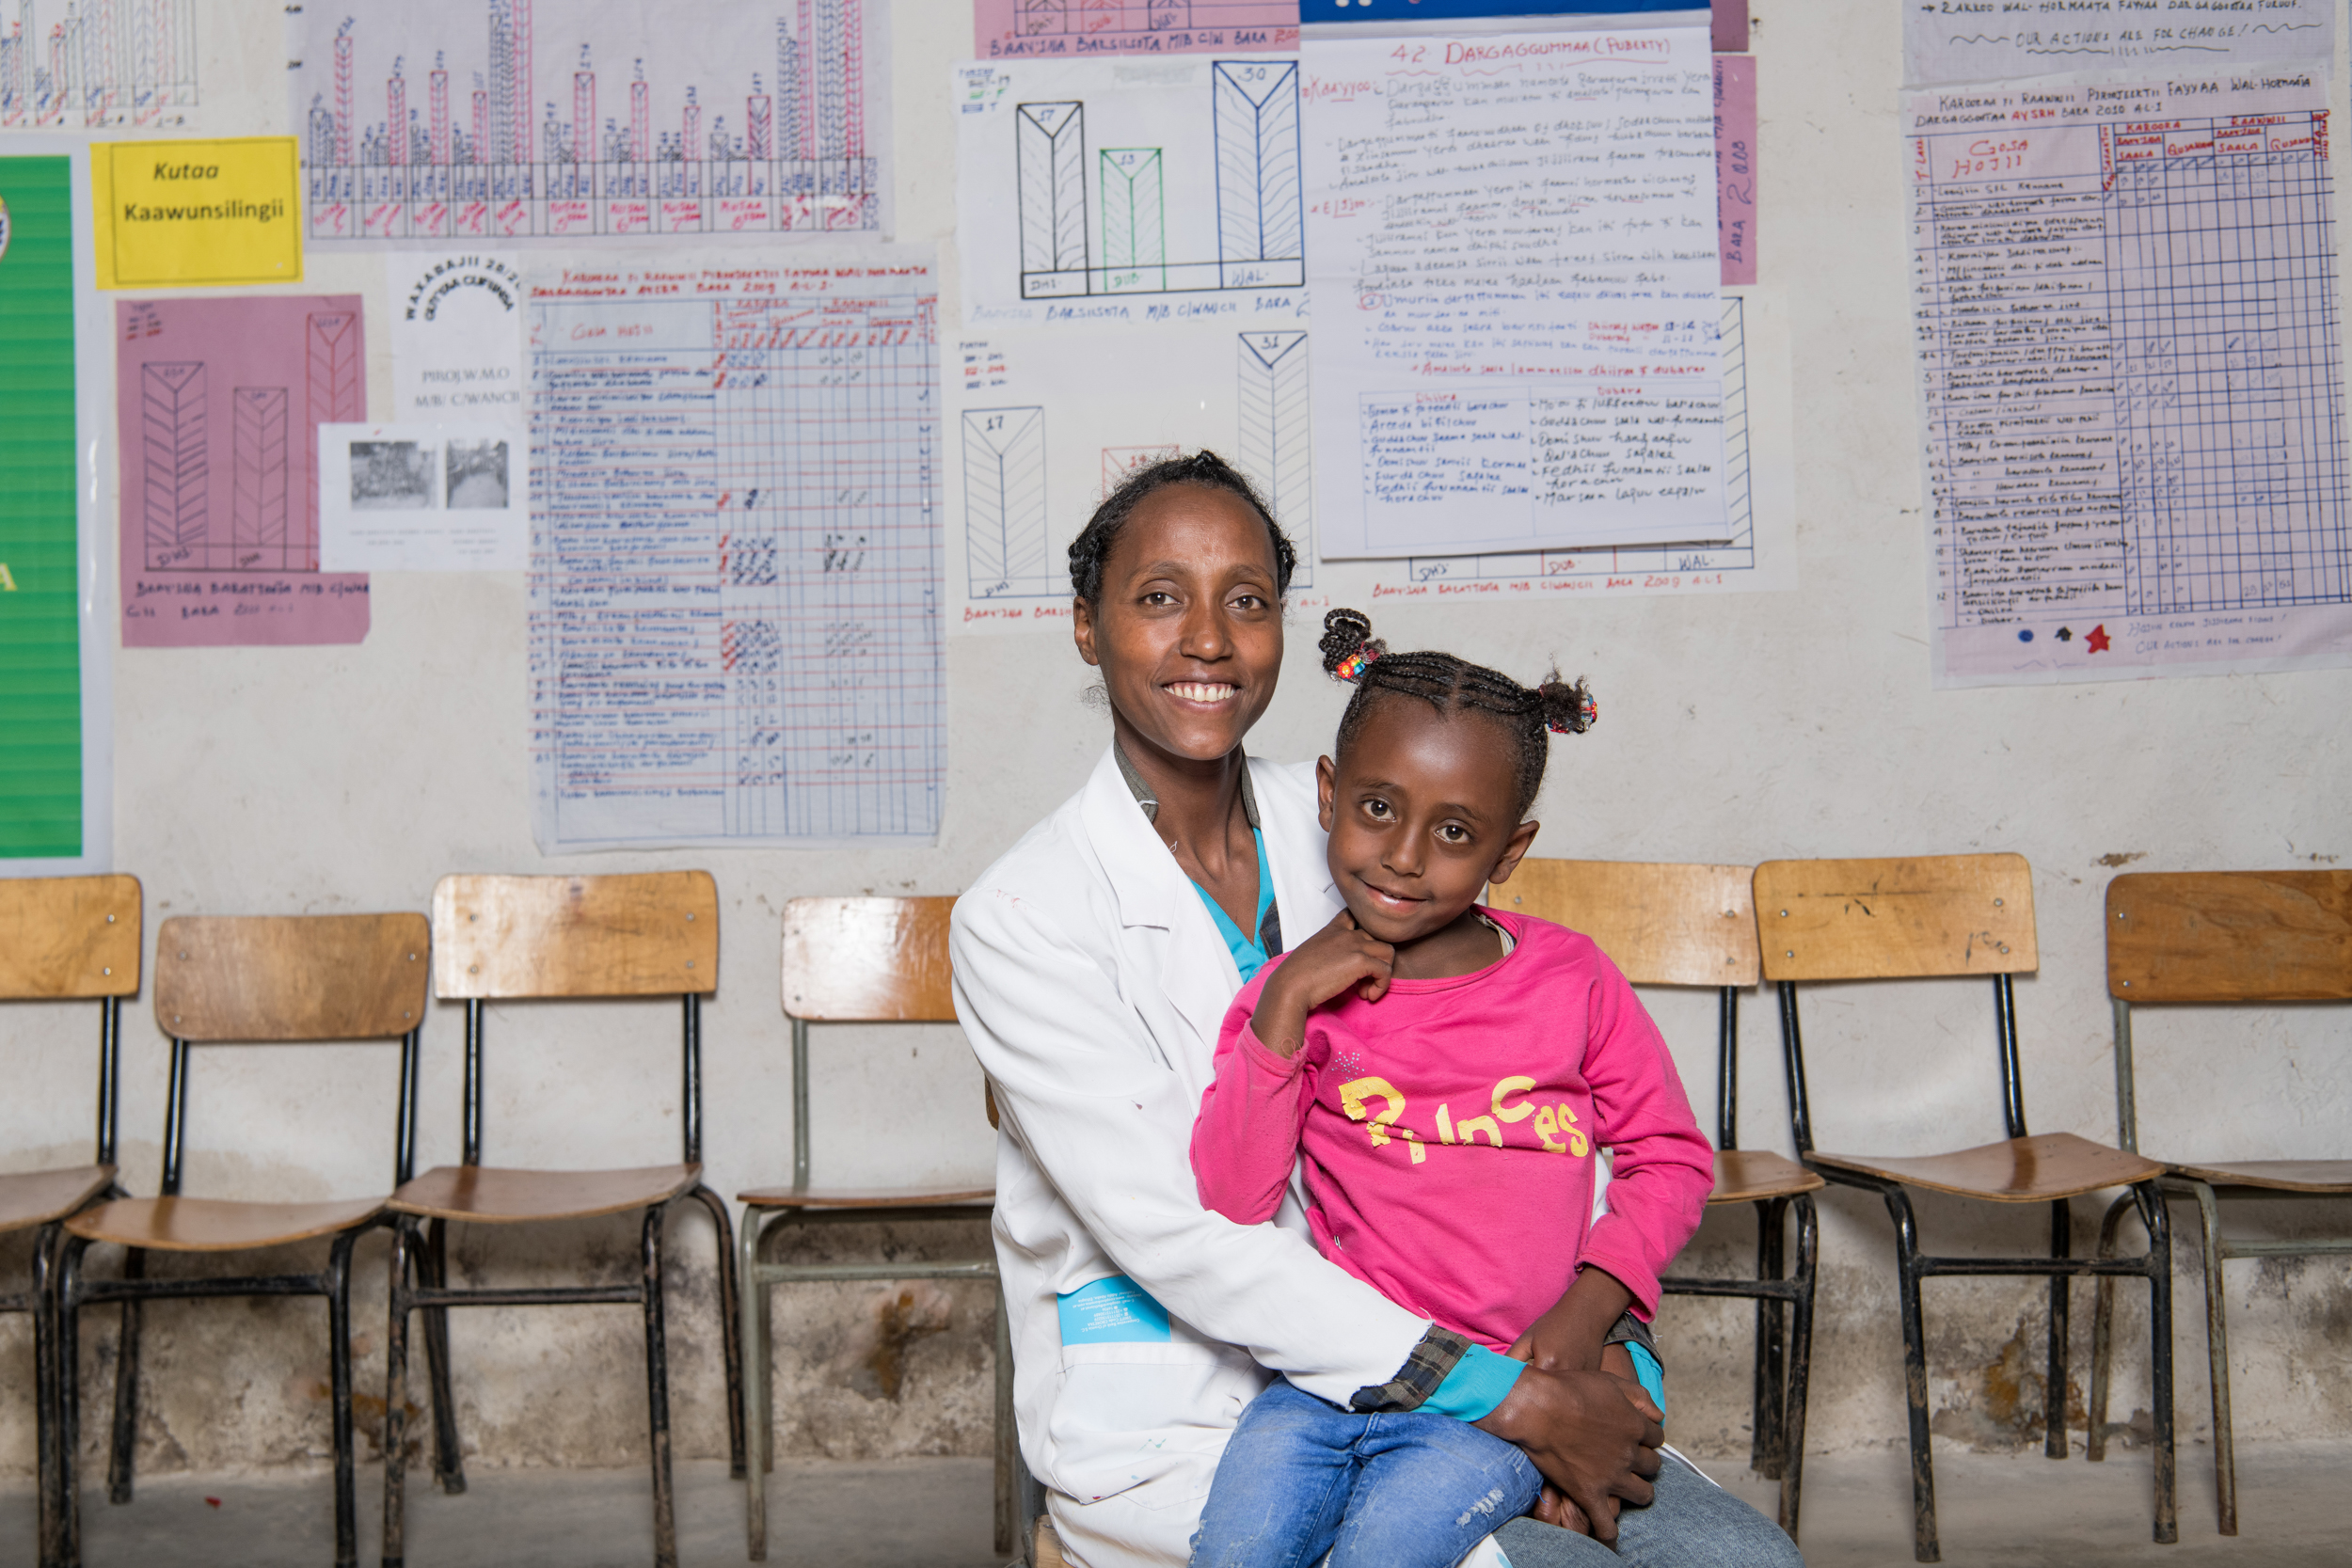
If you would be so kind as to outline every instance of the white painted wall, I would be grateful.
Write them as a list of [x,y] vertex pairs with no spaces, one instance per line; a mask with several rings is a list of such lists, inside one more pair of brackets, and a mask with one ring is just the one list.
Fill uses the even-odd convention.
[[[2352,853],[2346,673],[1934,692],[1909,351],[1908,221],[1895,118],[1899,8],[1857,0],[1760,0],[1764,282],[1786,298],[1794,341],[1793,404],[1801,591],[1786,594],[1391,610],[1380,631],[1535,675],[1553,658],[1594,680],[1605,722],[1559,752],[1537,853],[1693,861],[2014,849],[2034,863],[2043,968],[2018,987],[2033,1127],[2111,1138],[2114,1116],[2100,941],[2102,891],[2116,863],[2147,869],[2328,865]],[[723,892],[722,987],[707,1017],[709,1180],[723,1193],[788,1179],[788,1036],[775,998],[779,906],[796,894],[953,893],[1085,774],[1104,737],[1075,656],[1051,636],[950,642],[951,786],[938,849],[541,858],[528,831],[522,578],[377,576],[373,630],[361,647],[118,653],[116,844],[147,890],[148,941],[167,915],[423,909],[438,874],[708,867]],[[788,1449],[841,1455],[986,1451],[988,1295],[974,1286],[915,1295],[894,1315],[937,1333],[884,1331],[898,1291],[845,1285],[799,1292],[780,1313],[779,1401]],[[2143,1146],[2180,1156],[2342,1154],[2352,1089],[2345,1015],[2311,1009],[2280,1019],[2210,1010],[2141,1020]],[[677,1134],[675,1006],[494,1010],[487,1148],[493,1162],[558,1167],[673,1160]],[[1987,988],[1955,981],[1914,993],[1824,988],[1806,1003],[1817,1129],[1824,1144],[1887,1151],[1998,1137],[1997,1078]],[[384,1187],[391,1158],[389,1048],[208,1050],[196,1077],[188,1190],[234,1196],[359,1195]],[[211,1469],[324,1460],[324,1312],[314,1303],[151,1307],[146,1464]],[[480,1464],[636,1463],[644,1439],[633,1310],[571,1308],[461,1317],[456,1348],[469,1445]],[[990,1152],[977,1069],[951,1030],[820,1034],[814,1092],[818,1179],[848,1182],[984,1178]],[[2342,1263],[2232,1266],[2240,1438],[2344,1433],[2352,1410],[2352,1276]],[[1887,1223],[1875,1203],[1828,1196],[1811,1444],[1820,1449],[1900,1441],[1903,1429]],[[2009,1398],[2039,1411],[2041,1286],[1936,1282],[1928,1301],[1939,1431],[1995,1442],[2016,1436]],[[956,0],[898,0],[894,94],[901,237],[941,244],[945,321],[958,320],[947,74],[969,24]],[[0,1170],[86,1160],[95,1021],[83,1011],[7,1014],[9,1094],[0,1097]],[[1677,1437],[1700,1451],[1744,1452],[1745,1308],[1675,1302],[1663,1316]],[[680,1219],[673,1382],[680,1452],[710,1456],[724,1443],[707,1229]],[[205,91],[233,131],[285,131],[276,5],[216,0]],[[122,1168],[134,1192],[154,1190],[167,1048],[142,999],[125,1027]],[[1311,665],[1313,628],[1296,626],[1287,685],[1255,738],[1268,754],[1301,757],[1324,746],[1341,703]],[[461,1017],[439,1007],[426,1029],[422,1158],[457,1158]],[[1745,1144],[1788,1147],[1770,998],[1746,1004]],[[1920,1205],[1931,1243],[2020,1251],[2042,1244],[2042,1211],[1979,1219],[1933,1197]],[[387,404],[382,272],[373,257],[312,259],[305,291],[367,294],[374,406]],[[1714,1076],[1711,1000],[1656,998],[1704,1118]],[[630,1268],[632,1227],[588,1224],[479,1277],[547,1275],[564,1246],[585,1247],[610,1278]],[[2198,1276],[2186,1257],[2176,1302],[2183,1431],[2201,1430],[2204,1379]],[[381,1252],[363,1251],[361,1393],[381,1392]],[[0,1398],[0,1471],[31,1472],[29,1399]],[[1753,1244],[1744,1214],[1709,1221],[1694,1257],[1727,1269]],[[30,1389],[29,1333],[0,1319],[0,1388]],[[94,1452],[110,1332],[93,1316],[87,1361]],[[2343,1207],[2277,1208],[2247,1222],[2275,1229],[2343,1220]],[[2126,1349],[2116,1417],[2147,1403],[2143,1354]],[[2074,1376],[2087,1382],[2089,1291],[2076,1291]],[[891,1343],[908,1347],[897,1399],[877,1379]],[[900,1236],[893,1244],[937,1250],[958,1238]],[[2095,1230],[2096,1208],[2076,1206],[2078,1245]]]

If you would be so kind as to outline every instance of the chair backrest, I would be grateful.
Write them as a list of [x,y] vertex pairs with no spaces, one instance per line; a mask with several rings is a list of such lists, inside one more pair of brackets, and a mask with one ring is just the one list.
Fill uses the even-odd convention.
[[97,999],[101,1006],[101,1041],[94,1164],[112,1166],[116,1160],[121,1001],[139,990],[142,940],[142,890],[136,877],[117,875],[0,879],[0,1001],[61,1001]]
[[1506,882],[1490,890],[1489,903],[1555,922],[1589,936],[1634,984],[1716,988],[1718,991],[1718,1148],[1737,1148],[1737,990],[1758,983],[1759,966],[1751,889],[1751,866],[1530,859],[1522,861]]
[[0,1001],[52,1001],[128,997],[139,990],[142,906],[140,882],[128,874],[0,879]]
[[697,1164],[702,1157],[700,1004],[717,987],[720,911],[715,879],[705,870],[576,877],[453,874],[439,879],[434,891],[435,992],[440,999],[465,1002],[466,1026],[462,1160],[469,1166],[482,1164],[484,1003],[492,1000],[578,1000],[672,996],[682,997],[683,1111],[680,1118],[684,1162]]
[[808,1186],[810,1153],[808,1026],[811,1022],[955,1022],[948,946],[952,897],[799,897],[785,906],[781,955],[782,1008],[791,1022],[793,1059],[793,1185],[803,1191]]
[[1508,881],[1494,889],[1489,903],[1548,919],[1589,936],[1634,984],[1750,988],[1758,982],[1759,963],[1751,890],[1753,868],[1743,865],[1530,859],[1522,861]]
[[2137,1150],[2136,1099],[2130,1010],[2134,1005],[2320,1002],[2352,1000],[2352,871],[2279,871],[2271,872],[2134,873],[2113,878],[2106,890],[2105,925],[2108,989],[2114,1005],[2114,1053],[2121,1142]]
[[803,897],[788,900],[784,912],[781,970],[783,1011],[796,1020],[840,1022],[955,1022],[947,942],[953,896],[924,897]]
[[1765,862],[1755,869],[1754,895],[1764,978],[1778,985],[1793,1137],[1801,1153],[1813,1148],[1796,992],[1800,982],[1988,975],[1993,978],[2006,1121],[2010,1138],[2026,1136],[2017,1050],[2012,977],[2039,967],[2030,868],[2024,856],[1999,853],[1960,856]]
[[154,1001],[158,1024],[172,1040],[171,1081],[167,1101],[163,1196],[178,1195],[192,1044],[251,1042],[283,1043],[398,1039],[403,1045],[395,1180],[412,1175],[417,1041],[428,993],[430,931],[423,915],[401,913],[276,917],[175,917],[163,923],[157,941]]
[[457,874],[440,878],[434,892],[435,993],[443,1000],[596,998],[701,994],[715,992],[718,962],[718,899],[714,878],[704,870],[575,877]]
[[2031,974],[2038,966],[2030,867],[2019,854],[1975,855],[1858,860],[1770,861],[1755,869],[1755,898],[1764,977],[1775,982]]
[[2109,994],[2127,1003],[2257,1003],[2352,1000],[2352,871],[2129,873],[2111,879],[2105,901]]

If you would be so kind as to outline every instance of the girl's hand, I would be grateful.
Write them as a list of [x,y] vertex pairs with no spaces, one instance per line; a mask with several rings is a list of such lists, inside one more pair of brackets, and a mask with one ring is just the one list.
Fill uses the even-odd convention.
[[1605,1370],[1631,1381],[1634,1373],[1629,1353],[1620,1350],[1613,1361],[1604,1356],[1603,1340],[1631,1302],[1631,1292],[1604,1270],[1590,1265],[1580,1268],[1566,1293],[1513,1343],[1508,1354],[1548,1370]]
[[1250,1026],[1262,1043],[1287,1060],[1303,1045],[1305,1022],[1311,1009],[1353,989],[1368,1002],[1377,1001],[1389,988],[1394,958],[1393,947],[1360,931],[1348,912],[1343,910],[1331,923],[1290,953],[1277,968],[1262,992]]

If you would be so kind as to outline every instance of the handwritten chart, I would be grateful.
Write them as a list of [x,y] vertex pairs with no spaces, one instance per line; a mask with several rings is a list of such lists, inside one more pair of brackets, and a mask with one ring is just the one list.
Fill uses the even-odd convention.
[[870,252],[854,261],[785,268],[669,261],[658,271],[549,269],[529,290],[532,521],[530,629],[535,836],[544,852],[649,845],[806,845],[859,839],[931,840],[939,828],[945,760],[939,602],[941,562],[935,287],[928,260]]
[[2058,79],[1908,95],[1914,193],[1914,287],[1941,680],[1953,684],[2186,673],[2352,662],[2352,489],[2347,484],[2325,79],[2291,71],[2267,77]]
[[1719,267],[1714,82],[1705,30],[1308,40],[1299,58],[1313,113],[1305,148],[1309,252],[1318,329],[1315,427],[1327,557],[1395,556],[1721,538],[1725,520],[1716,361]]
[[1300,62],[1296,56],[1016,61],[956,67],[960,240],[968,326],[1222,323],[1236,328],[1299,325],[1306,300],[1305,223],[1300,167]]
[[193,129],[198,106],[199,47],[195,0],[18,0],[14,15],[0,29],[0,129],[74,130],[120,127]]
[[[1300,551],[1294,591],[1311,591],[1326,568],[1315,560],[1315,493],[1310,451],[1310,334],[1295,327],[1239,332],[1208,326],[1171,331],[1133,330],[1089,335],[1032,332],[967,337],[947,344],[943,366],[952,498],[948,578],[954,632],[981,633],[1045,627],[1069,631],[1072,597],[1067,546],[1101,499],[1138,464],[1207,447],[1249,476]],[[1101,365],[1149,361],[1156,372],[1150,377],[1104,378]]]
[[1109,54],[1149,55],[1290,49],[1297,44],[1300,9],[1297,0],[974,0],[975,55],[980,59],[1038,58]]
[[2015,0],[1914,0],[1903,6],[1909,83],[1921,86],[2129,67],[2158,71],[2210,71],[2234,64],[2269,60],[2328,61],[2333,55],[2335,0],[2164,0],[2164,4],[2024,4]]
[[605,0],[389,0],[365,8],[288,7],[293,124],[302,143],[305,228],[310,243],[595,241],[664,235],[885,233],[889,183],[880,149],[889,122],[883,7],[871,0],[687,0],[649,9]]
[[217,646],[358,642],[370,625],[366,577],[320,572],[316,435],[319,424],[365,419],[364,333],[359,295],[122,300],[116,309],[122,640],[126,647]]

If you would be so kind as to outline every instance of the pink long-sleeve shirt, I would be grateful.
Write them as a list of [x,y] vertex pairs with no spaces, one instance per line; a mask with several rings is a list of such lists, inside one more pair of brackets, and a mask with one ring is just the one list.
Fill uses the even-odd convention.
[[[1712,1183],[1712,1157],[1661,1037],[1623,975],[1588,938],[1534,916],[1486,911],[1516,941],[1508,955],[1470,974],[1441,979],[1396,979],[1376,1004],[1350,992],[1311,1011],[1301,1050],[1287,1061],[1265,1047],[1249,1025],[1272,963],[1237,995],[1222,1024],[1213,1079],[1193,1131],[1191,1157],[1202,1204],[1242,1224],[1270,1220],[1302,1151],[1312,1236],[1325,1255],[1400,1305],[1502,1351],[1561,1298],[1583,1263],[1600,1267],[1628,1287],[1645,1320],[1658,1305],[1658,1277],[1697,1227]],[[1595,1152],[1614,1150],[1606,1215],[1592,1223]]]

